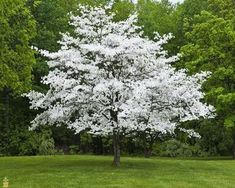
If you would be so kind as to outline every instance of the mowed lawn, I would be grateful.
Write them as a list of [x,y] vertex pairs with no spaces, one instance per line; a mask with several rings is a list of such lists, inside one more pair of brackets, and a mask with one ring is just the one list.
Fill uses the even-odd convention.
[[74,155],[72,156],[47,156],[25,157],[4,157],[0,158],[0,177],[3,179],[6,175],[10,181],[10,188],[169,188],[202,188],[206,187],[211,188],[235,188],[235,161],[231,160],[191,160],[160,158],[150,158],[150,159],[131,157],[122,157],[122,163],[120,168],[115,168],[111,165],[112,157],[108,156],[94,156]]

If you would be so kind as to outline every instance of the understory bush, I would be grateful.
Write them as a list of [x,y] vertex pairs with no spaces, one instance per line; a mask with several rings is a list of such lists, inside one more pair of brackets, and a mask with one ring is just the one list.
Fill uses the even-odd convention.
[[51,136],[51,131],[46,131],[42,133],[39,139],[39,143],[38,144],[39,148],[38,149],[38,153],[36,154],[41,155],[50,155],[55,154],[55,146],[53,138],[51,137],[52,135]]
[[190,145],[186,143],[183,143],[175,139],[171,139],[160,144],[154,144],[153,149],[153,154],[158,156],[169,157],[183,157],[202,156],[207,156],[207,153],[202,151],[199,145],[198,144]]
[[77,145],[72,145],[70,146],[69,147],[69,154],[74,155],[74,154],[78,154],[79,153],[79,149]]
[[51,136],[51,131],[40,131],[38,132],[34,131],[30,131],[27,129],[16,129],[2,135],[1,134],[0,155],[3,156],[17,156],[30,155],[28,156],[35,155],[49,155],[54,154],[54,141],[52,137]]

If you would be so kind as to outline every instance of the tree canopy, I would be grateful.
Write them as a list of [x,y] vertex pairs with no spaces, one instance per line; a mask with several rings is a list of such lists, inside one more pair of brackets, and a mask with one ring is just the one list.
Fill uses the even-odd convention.
[[29,42],[35,35],[35,21],[26,5],[26,1],[22,0],[2,0],[0,3],[0,66],[0,89],[9,88],[13,90],[17,93],[21,93],[30,89],[31,85],[31,73],[32,67],[35,62],[34,53],[30,46]]
[[[40,52],[51,59],[48,63],[51,70],[47,76],[43,78],[43,83],[49,85],[50,88],[46,94],[40,93],[33,91],[26,95],[30,98],[31,104],[31,108],[38,109],[43,109],[43,112],[36,117],[32,123],[33,128],[41,124],[48,125],[54,125],[66,124],[69,128],[73,129],[78,133],[84,130],[96,135],[113,135],[114,153],[114,165],[119,166],[120,161],[119,136],[137,131],[159,132],[160,134],[173,133],[177,125],[176,119],[180,122],[188,121],[194,119],[212,117],[213,107],[205,105],[200,100],[204,97],[200,90],[202,83],[207,76],[206,72],[199,73],[188,77],[185,70],[176,71],[170,64],[179,58],[177,56],[167,57],[167,52],[163,50],[162,45],[166,43],[171,36],[165,35],[163,38],[156,34],[155,41],[143,38],[141,32],[137,32],[142,28],[136,25],[138,16],[134,14],[128,17],[125,21],[113,22],[113,16],[106,13],[110,8],[80,6],[80,15],[76,16],[71,16],[71,23],[74,27],[74,37],[68,33],[64,34],[60,42],[61,48],[58,52],[52,53],[45,51]],[[188,135],[196,136],[191,129]]]

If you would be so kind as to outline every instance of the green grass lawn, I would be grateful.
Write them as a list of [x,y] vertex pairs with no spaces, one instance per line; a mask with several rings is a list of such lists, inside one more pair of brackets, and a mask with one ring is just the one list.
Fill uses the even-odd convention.
[[49,156],[27,157],[6,157],[0,158],[0,178],[7,176],[10,181],[10,188],[107,188],[165,188],[189,188],[193,187],[198,188],[202,188],[206,187],[211,188],[235,188],[235,161],[231,160],[191,160],[160,158],[150,158],[150,159],[130,157],[122,157],[122,163],[120,168],[115,168],[111,165],[112,157],[94,156],[74,156]]

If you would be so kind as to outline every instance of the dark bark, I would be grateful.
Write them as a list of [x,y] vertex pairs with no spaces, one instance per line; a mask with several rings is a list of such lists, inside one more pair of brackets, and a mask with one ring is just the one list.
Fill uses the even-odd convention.
[[[113,122],[116,122],[114,123],[113,124],[113,128],[114,126],[113,133],[113,143],[114,155],[113,164],[115,167],[119,167],[120,165],[120,136],[118,128],[118,111],[110,110],[110,115],[112,119]],[[116,101],[118,97],[118,93],[116,93]]]
[[113,135],[113,143],[114,155],[113,164],[115,167],[119,167],[120,165],[120,139],[119,134],[118,132],[114,132]]
[[151,135],[149,135],[149,140],[147,139],[147,135],[145,134],[144,133],[145,137],[145,143],[144,154],[145,158],[150,158],[152,154],[153,149],[153,145],[155,141],[155,136]]
[[145,148],[144,154],[145,158],[150,158],[152,152],[150,148],[146,147]]
[[145,144],[145,148],[144,153],[145,158],[150,158],[152,154],[153,147],[153,143],[155,142],[151,141],[150,142]]

